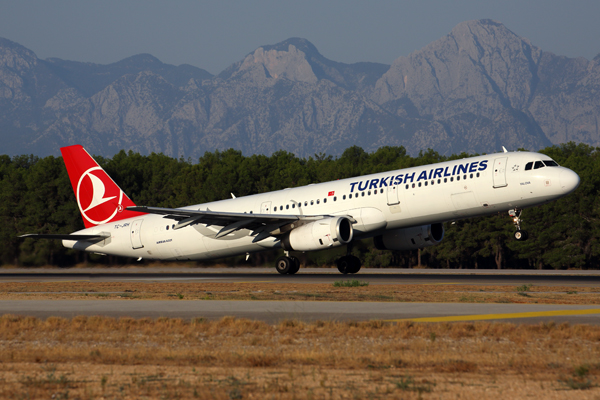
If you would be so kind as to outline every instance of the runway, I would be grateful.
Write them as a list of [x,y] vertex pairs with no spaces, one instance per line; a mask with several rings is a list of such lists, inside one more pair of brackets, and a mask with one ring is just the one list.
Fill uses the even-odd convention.
[[[436,303],[305,301],[219,300],[104,300],[0,300],[0,314],[28,315],[43,318],[54,316],[70,318],[77,315],[144,318],[168,317],[189,319],[194,318],[218,319],[227,316],[254,319],[272,323],[287,319],[296,319],[305,321],[324,320],[378,320],[395,321],[410,320],[423,322],[496,321],[522,323],[537,323],[541,321],[600,324],[600,305],[501,304],[493,303]],[[600,285],[600,271],[444,270],[404,270],[400,269],[364,270],[355,275],[342,275],[333,269],[304,268],[295,276],[280,275],[270,268],[137,268],[68,269],[0,269],[0,282],[66,282],[70,281],[111,282],[197,282],[309,283],[330,284],[338,280],[355,279],[368,282],[372,285],[401,284],[467,284],[476,287],[480,285],[518,285],[529,284],[551,286],[594,287]]]
[[329,284],[340,280],[355,279],[368,282],[372,285],[389,284],[462,284],[485,285],[515,285],[530,284],[548,286],[569,286],[590,287],[600,286],[600,271],[503,270],[438,270],[416,269],[363,269],[358,274],[342,275],[334,268],[302,268],[297,275],[280,275],[272,268],[139,268],[57,269],[0,269],[0,282],[30,282],[34,281],[47,282],[70,281],[119,282],[165,282],[174,281],[197,282],[208,281],[212,282],[311,283]]
[[591,305],[553,305],[507,304],[421,303],[338,302],[306,301],[232,301],[210,300],[174,300],[170,301],[152,300],[0,300],[0,314],[9,314],[33,316],[44,319],[53,316],[69,318],[81,315],[90,316],[100,315],[114,317],[153,318],[164,317],[189,319],[196,318],[217,319],[227,316],[260,320],[270,323],[275,323],[288,319],[295,319],[305,321],[324,320],[347,321],[379,320],[394,321],[411,320],[419,322],[493,321],[537,323],[542,321],[600,324],[600,307]]

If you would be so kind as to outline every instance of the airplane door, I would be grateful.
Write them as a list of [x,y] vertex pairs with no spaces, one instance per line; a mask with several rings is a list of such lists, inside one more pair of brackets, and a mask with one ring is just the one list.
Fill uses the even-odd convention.
[[261,205],[261,214],[270,214],[271,212],[271,203],[270,201],[268,202],[263,202]]
[[143,220],[144,219],[134,220],[131,226],[131,238],[132,248],[135,249],[143,248],[144,247],[141,240],[141,227]]
[[507,186],[506,177],[506,169],[507,157],[500,158],[496,158],[494,161],[493,176],[493,187],[498,188]]
[[398,190],[399,192],[399,186],[395,185],[387,188],[387,204],[390,206],[395,205],[399,203]]

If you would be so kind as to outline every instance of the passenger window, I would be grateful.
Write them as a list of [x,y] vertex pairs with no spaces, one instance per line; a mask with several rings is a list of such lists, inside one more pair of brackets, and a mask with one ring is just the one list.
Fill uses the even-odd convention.
[[292,208],[294,209],[295,208],[295,204],[292,204]]
[[289,205],[286,205],[286,210],[289,209]]
[[310,202],[311,207],[313,204],[314,206],[314,202],[312,199]]
[[337,196],[334,196],[333,200],[334,202],[337,201]]
[[327,201],[326,197],[325,199],[324,197],[323,203],[326,203]]
[[450,182],[453,182],[454,178],[452,176],[450,179]]
[[530,162],[526,164],[525,168],[526,172],[527,170],[531,170],[533,165],[533,162]]
[[362,192],[362,197],[366,196],[365,195],[365,192]]
[[351,199],[352,198],[352,194],[349,194],[349,198]]
[[424,184],[426,186],[428,186],[428,181],[425,181]]
[[346,200],[346,195],[343,195],[343,198],[341,199]]
[[407,190],[409,187],[408,183],[405,187]]
[[316,204],[320,204],[320,200],[318,198],[316,201]]
[[541,161],[536,161],[534,165],[534,169],[536,169],[543,168],[544,167],[544,163]]
[[418,187],[421,187],[422,185],[422,184],[420,181],[418,184]]
[[415,183],[413,183],[412,186],[412,188],[415,188]]
[[283,206],[280,206],[280,210],[283,210]]
[[478,172],[477,171],[476,177],[479,178],[480,177],[480,173]]
[[371,195],[371,191],[368,191],[368,195],[370,196]]
[[456,177],[458,182],[460,180],[460,176],[459,176]]
[[441,179],[438,179],[437,182],[439,185],[441,183]]
[[444,178],[444,183],[447,183],[447,178]]
[[380,189],[380,193],[382,193],[383,195],[384,190],[382,189]]

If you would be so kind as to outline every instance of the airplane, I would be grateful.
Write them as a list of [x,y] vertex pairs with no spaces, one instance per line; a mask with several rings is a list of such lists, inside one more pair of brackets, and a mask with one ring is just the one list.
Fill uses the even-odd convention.
[[99,254],[167,261],[206,260],[253,253],[273,249],[284,249],[284,255],[276,260],[275,268],[281,274],[296,274],[301,264],[290,252],[305,252],[347,246],[347,253],[336,261],[338,270],[344,274],[355,274],[361,269],[361,259],[350,254],[354,241],[372,237],[376,249],[401,251],[418,249],[439,244],[444,238],[443,222],[508,212],[516,228],[514,235],[516,240],[527,240],[527,232],[521,229],[521,214],[523,209],[556,200],[574,191],[580,183],[580,177],[571,170],[560,166],[548,156],[533,152],[503,152],[379,173],[240,197],[177,208],[137,206],[104,171],[81,145],[60,148],[84,224],[85,229],[69,234],[28,234],[20,237],[59,239],[65,247]]

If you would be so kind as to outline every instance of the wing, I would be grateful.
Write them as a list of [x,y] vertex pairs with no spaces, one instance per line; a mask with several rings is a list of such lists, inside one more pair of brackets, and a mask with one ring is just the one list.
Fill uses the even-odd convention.
[[[253,242],[259,241],[271,236],[275,236],[293,228],[296,221],[312,221],[321,219],[327,217],[322,215],[314,216],[292,215],[282,215],[243,213],[219,212],[207,210],[206,211],[186,209],[177,209],[154,207],[137,206],[133,207],[127,207],[127,210],[162,215],[166,218],[178,221],[173,229],[180,229],[189,225],[199,223],[209,225],[214,225],[223,227],[214,238],[219,238],[240,229],[248,229],[252,231],[255,236]],[[288,225],[289,229],[281,229]]]

